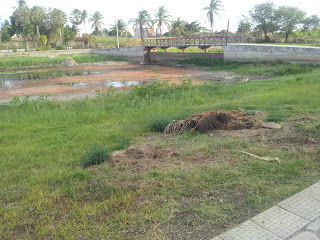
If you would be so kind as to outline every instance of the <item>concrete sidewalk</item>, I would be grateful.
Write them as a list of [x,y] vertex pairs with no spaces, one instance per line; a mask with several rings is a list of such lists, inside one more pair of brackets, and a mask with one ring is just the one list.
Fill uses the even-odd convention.
[[230,230],[212,239],[213,240],[320,240],[320,181],[299,193],[294,195],[273,207]]

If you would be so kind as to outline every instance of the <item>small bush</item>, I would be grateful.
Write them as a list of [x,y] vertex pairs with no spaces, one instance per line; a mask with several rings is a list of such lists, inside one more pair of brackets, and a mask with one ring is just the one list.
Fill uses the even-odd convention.
[[125,136],[117,136],[115,140],[117,143],[116,147],[113,149],[118,150],[125,149],[129,147],[131,142],[131,138],[129,138]]
[[51,46],[47,45],[49,46],[44,46],[38,47],[37,46],[36,51],[41,51],[52,50]]
[[110,159],[112,151],[100,145],[98,146],[93,146],[82,156],[81,160],[81,164],[84,168],[89,166],[96,165],[100,164]]
[[56,47],[55,50],[66,50],[66,46],[62,45],[60,45]]
[[150,130],[153,132],[163,132],[166,127],[172,122],[172,120],[169,116],[163,115],[159,116],[154,116],[151,120],[150,118],[149,124]]

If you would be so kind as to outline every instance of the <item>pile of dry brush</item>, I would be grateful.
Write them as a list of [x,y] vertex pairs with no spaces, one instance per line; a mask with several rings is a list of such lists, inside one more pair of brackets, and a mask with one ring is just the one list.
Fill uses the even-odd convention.
[[251,116],[246,115],[243,111],[232,111],[228,112],[214,111],[204,112],[190,115],[187,119],[183,120],[175,120],[165,128],[164,133],[170,134],[175,133],[182,133],[188,130],[191,132],[196,131],[203,133],[213,130],[217,129],[224,130],[229,130],[250,129],[258,126],[262,123],[260,121]]

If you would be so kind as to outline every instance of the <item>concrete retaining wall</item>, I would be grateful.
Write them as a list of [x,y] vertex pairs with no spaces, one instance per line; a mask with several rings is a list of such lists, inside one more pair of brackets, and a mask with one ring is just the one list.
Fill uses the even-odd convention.
[[281,61],[295,63],[311,63],[320,64],[320,47],[311,47],[289,46],[280,45],[244,44],[230,44],[224,48],[224,60],[243,61]]
[[25,56],[51,56],[63,54],[67,54],[71,55],[76,54],[92,54],[92,49],[73,49],[71,50],[56,50],[42,51],[38,51],[20,52],[4,52],[0,53],[0,58],[3,57]]
[[206,53],[208,54],[200,53],[166,53],[150,52],[146,57],[146,61],[157,62],[166,62],[179,61],[183,60],[200,58],[203,59],[223,59],[224,54],[222,53]]
[[119,57],[127,60],[132,61],[142,62],[144,58],[144,47],[142,46],[138,46],[136,47],[129,47],[115,48],[97,49],[93,49],[93,53],[96,54],[101,55],[105,55],[115,57]]
[[279,61],[298,63],[311,63],[320,64],[320,47],[306,47],[294,46],[250,44],[231,44],[224,47],[224,53],[209,53],[205,54],[201,53],[158,53],[151,50],[144,50],[144,46],[116,48],[102,49],[85,49],[63,50],[41,51],[7,53],[0,53],[0,57],[23,56],[47,56],[63,54],[92,54],[104,55],[123,58],[127,60],[141,63],[142,62],[169,62],[194,58],[209,59],[221,59],[237,61]]

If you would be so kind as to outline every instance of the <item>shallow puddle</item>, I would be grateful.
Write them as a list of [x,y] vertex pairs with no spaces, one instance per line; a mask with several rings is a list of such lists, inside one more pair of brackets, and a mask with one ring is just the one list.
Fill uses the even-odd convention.
[[18,82],[17,81],[9,80],[0,80],[0,88],[13,88],[18,87],[17,84]]
[[124,87],[137,86],[145,84],[145,82],[141,81],[127,81],[129,82],[123,81],[106,81],[104,84],[105,87],[110,87],[119,88]]
[[5,80],[36,80],[51,79],[59,77],[68,76],[73,76],[92,75],[101,74],[105,72],[99,71],[50,71],[48,72],[30,72],[10,73],[0,73],[0,79]]
[[76,87],[81,87],[89,85],[87,84],[89,83],[77,82],[72,82],[68,83],[62,83],[62,85],[68,85]]
[[90,82],[75,82],[59,83],[56,85],[66,85],[76,87],[83,87],[89,85],[97,87],[105,88],[108,87],[120,88],[125,87],[138,86],[143,85],[149,83],[145,81],[116,81],[106,80],[108,81]]

